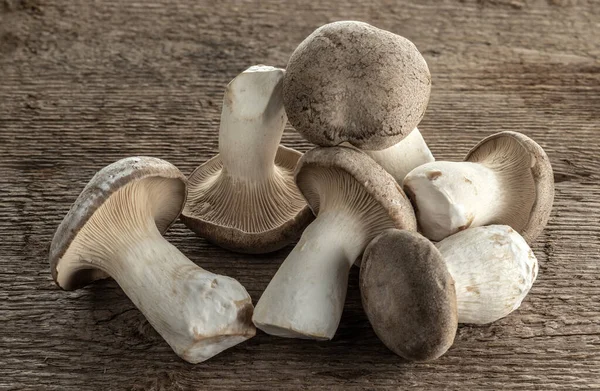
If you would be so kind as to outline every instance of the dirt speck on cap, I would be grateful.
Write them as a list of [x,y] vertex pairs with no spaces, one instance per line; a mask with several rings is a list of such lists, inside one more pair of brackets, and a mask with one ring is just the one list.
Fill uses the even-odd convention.
[[433,170],[435,171],[428,171],[426,174],[427,178],[432,181],[437,179],[442,176],[442,172],[437,170]]

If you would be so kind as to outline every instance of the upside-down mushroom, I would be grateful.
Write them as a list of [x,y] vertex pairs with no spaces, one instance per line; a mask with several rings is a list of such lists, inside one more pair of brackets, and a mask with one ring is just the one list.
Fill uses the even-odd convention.
[[282,84],[285,70],[263,65],[258,65],[249,68],[236,77],[226,88],[219,132],[219,154],[198,167],[188,178],[189,193],[187,202],[182,213],[182,220],[189,228],[210,241],[230,250],[247,253],[264,253],[274,251],[283,247],[299,237],[302,231],[313,218],[312,214],[294,182],[293,173],[301,153],[279,144],[287,121],[282,99]]

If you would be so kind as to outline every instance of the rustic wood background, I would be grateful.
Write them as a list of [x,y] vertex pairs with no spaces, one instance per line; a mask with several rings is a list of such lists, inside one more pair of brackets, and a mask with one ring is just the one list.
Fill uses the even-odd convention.
[[[87,389],[175,390],[184,389],[392,389],[414,387],[421,389],[600,389],[600,121],[600,2],[575,0],[355,1],[324,2],[157,0],[147,2],[119,1],[0,0],[0,389],[82,390]],[[70,293],[59,290],[51,280],[46,253],[54,231],[81,189],[98,169],[118,159],[134,155],[150,155],[169,160],[187,174],[216,152],[222,92],[227,82],[251,64],[262,63],[283,67],[296,45],[320,24],[343,19],[359,19],[405,36],[414,41],[429,63],[433,81],[432,99],[420,128],[437,159],[460,159],[476,141],[498,130],[518,130],[534,138],[547,150],[555,170],[556,198],[550,223],[533,247],[541,266],[538,280],[518,312],[487,327],[461,326],[454,345],[440,360],[424,364],[407,363],[387,350],[374,335],[360,305],[356,270],[352,270],[346,309],[335,341],[324,343],[276,338],[262,334],[195,367],[178,359],[112,280]],[[179,222],[166,236],[190,258],[207,269],[239,279],[256,301],[291,247],[266,256],[244,256],[224,251],[196,237]],[[282,142],[304,151],[311,147],[289,128]]]

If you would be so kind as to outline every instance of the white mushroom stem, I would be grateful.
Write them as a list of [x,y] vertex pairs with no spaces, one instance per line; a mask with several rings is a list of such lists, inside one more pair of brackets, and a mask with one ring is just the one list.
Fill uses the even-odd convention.
[[313,223],[307,227],[297,245],[285,260],[267,287],[255,308],[253,321],[257,327],[269,334],[285,337],[324,340],[332,339],[339,325],[346,295],[349,271],[353,263],[363,250],[368,239],[368,232],[360,218],[350,213],[341,211],[322,211]]
[[415,168],[421,165],[432,162],[435,160],[419,130],[416,127],[411,133],[398,143],[386,149],[374,151],[373,149],[363,151],[367,154],[392,175],[397,182],[401,184],[406,175]]
[[103,267],[118,283],[126,294],[145,316],[151,324],[179,356],[192,363],[201,362],[230,347],[250,338],[247,322],[252,311],[250,298],[244,288],[234,279],[209,272],[199,267],[193,263],[175,247],[158,235],[141,240],[124,252],[121,257]]
[[521,235],[508,226],[501,225],[472,228],[451,236],[436,244],[446,263],[455,283],[459,322],[481,324],[491,323],[506,316],[518,308],[529,291],[538,274],[538,262],[531,249]]
[[275,168],[274,161],[287,119],[283,105],[282,92],[282,84],[285,70],[268,66],[258,65],[247,69],[230,82],[226,89],[223,104],[219,134],[219,149],[220,157],[223,163],[223,170],[230,176],[241,180],[258,181],[269,178]]
[[501,181],[496,172],[481,164],[466,162],[452,162],[438,161],[419,166],[410,172],[404,179],[403,187],[414,203],[418,222],[423,235],[432,240],[439,241],[455,233],[471,226],[475,227],[492,223],[496,217],[504,211],[507,201],[506,196],[509,192],[502,189]]
[[77,240],[73,242],[63,260],[57,267],[58,283],[62,286],[67,285],[69,276],[84,270],[98,269],[114,278],[126,294],[145,316],[149,322],[181,358],[192,363],[201,362],[228,348],[254,336],[255,330],[250,321],[252,310],[251,298],[241,284],[234,279],[209,272],[197,266],[161,235],[155,223],[156,209],[165,208],[171,200],[162,198],[169,181],[149,179],[128,184],[111,196],[94,214],[80,231]]
[[126,294],[145,316],[149,322],[180,357],[189,362],[194,363],[202,362],[218,353],[251,337],[253,333],[248,327],[248,320],[252,311],[250,298],[244,288],[234,279],[209,272],[195,265],[176,248],[163,238],[157,230],[145,235],[129,247],[115,253],[120,256],[112,259],[94,262],[93,266],[102,270],[114,278]]

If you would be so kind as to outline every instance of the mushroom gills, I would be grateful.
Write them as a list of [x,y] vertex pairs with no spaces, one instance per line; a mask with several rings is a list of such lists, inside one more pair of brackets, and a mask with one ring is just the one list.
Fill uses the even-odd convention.
[[[160,212],[174,209],[178,211],[181,205],[176,205],[176,197],[170,197],[175,182],[184,183],[178,180],[152,177],[135,181],[120,188],[94,212],[73,241],[57,266],[57,283],[65,289],[70,289],[70,281],[76,281],[77,273],[89,273],[90,269],[98,269],[114,278],[126,294],[179,356],[192,363],[201,362],[228,348],[253,336],[256,330],[249,324],[252,312],[252,301],[245,289],[234,279],[209,272],[197,266],[188,259],[175,247],[162,237],[157,227],[161,219],[173,214]],[[180,186],[180,191],[185,191],[184,186]]]
[[518,308],[529,291],[538,274],[538,261],[523,237],[510,227],[502,224],[468,229],[451,236],[435,244],[444,258],[455,283],[458,307],[459,323],[488,324],[506,316]]
[[276,155],[274,168],[268,170],[260,180],[252,180],[241,177],[232,176],[228,169],[224,167],[219,155],[205,163],[203,171],[191,176],[189,180],[189,190],[188,199],[184,211],[184,215],[206,220],[222,226],[235,228],[246,233],[259,233],[268,231],[284,225],[292,217],[297,215],[299,211],[306,207],[306,203],[296,186],[293,174],[299,156],[298,152],[281,147]]

